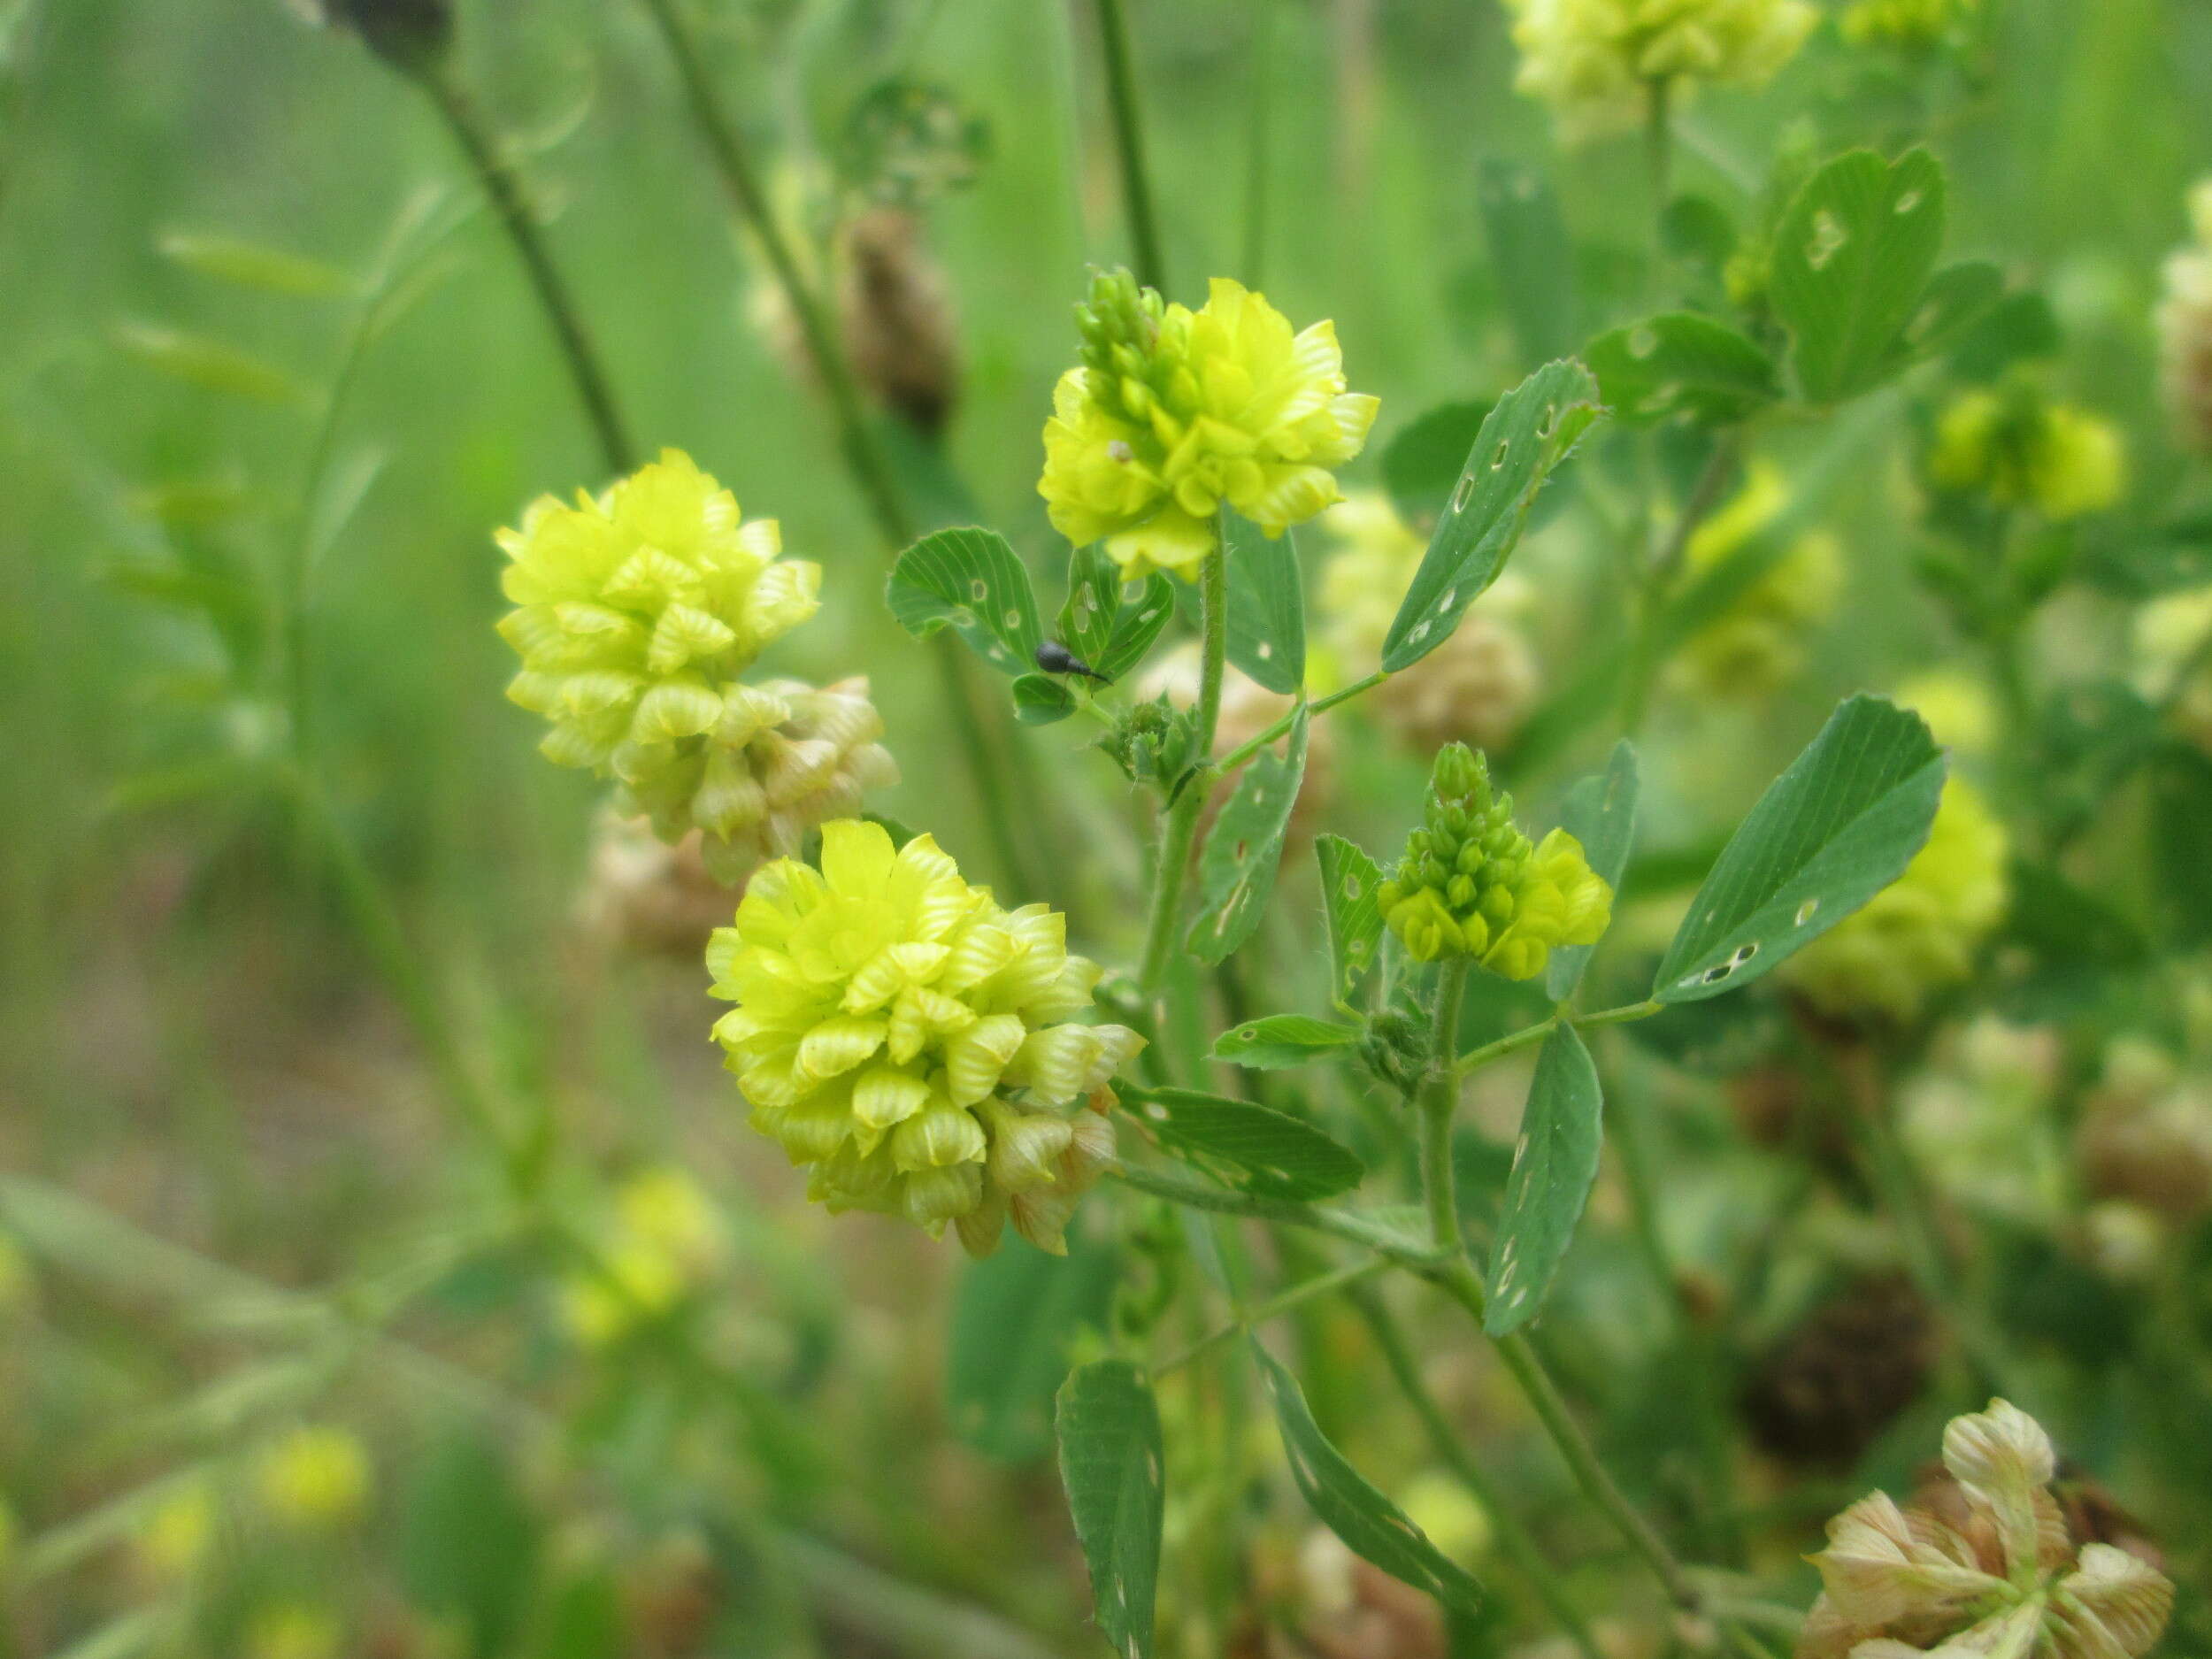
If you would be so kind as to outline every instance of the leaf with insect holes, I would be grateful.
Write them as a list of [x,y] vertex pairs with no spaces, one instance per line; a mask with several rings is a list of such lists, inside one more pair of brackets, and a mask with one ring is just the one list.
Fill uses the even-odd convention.
[[1485,401],[1448,403],[1425,411],[1398,429],[1382,452],[1381,467],[1386,486],[1400,518],[1418,534],[1429,534],[1447,506],[1471,448],[1494,403]]
[[926,640],[949,625],[986,663],[1013,678],[1033,672],[1041,636],[1036,602],[1027,571],[1003,536],[987,529],[963,527],[940,531],[919,540],[900,555],[888,579],[886,599],[894,616],[912,638]]
[[1225,513],[1228,599],[1227,655],[1233,664],[1263,687],[1285,695],[1295,695],[1302,686],[1305,673],[1306,643],[1301,578],[1293,531],[1271,538],[1241,514]]
[[1071,717],[1078,707],[1075,694],[1067,685],[1043,673],[1025,673],[1015,680],[1011,689],[1016,718],[1020,724],[1039,726],[1053,724]]
[[1354,1468],[1320,1430],[1295,1378],[1254,1338],[1251,1348],[1267,1386],[1294,1477],[1313,1513],[1355,1554],[1394,1578],[1432,1596],[1448,1609],[1471,1616],[1481,1609],[1486,1594],[1479,1581],[1435,1548],[1424,1532]]
[[1556,191],[1545,173],[1525,165],[1497,157],[1485,157],[1479,169],[1478,199],[1502,305],[1525,362],[1540,364],[1567,353],[1579,336],[1575,273],[1578,260]]
[[1128,1659],[1148,1659],[1154,1651],[1155,1605],[1164,1520],[1164,1449],[1157,1405],[1143,1372],[1130,1361],[1110,1359],[1087,1363],[1071,1372],[1057,1394],[1056,1415],[1060,1467],[1071,1515],[1091,1577],[1096,1623],[1108,1642]]
[[1915,149],[1891,165],[1872,150],[1860,149],[1831,161],[1807,181],[1786,211],[1775,237],[1769,286],[1772,311],[1792,334],[1797,380],[1808,402],[1834,403],[1878,384],[1904,365],[1915,348],[1906,336],[1925,301],[1945,231],[1945,180],[1941,166],[1927,150]]
[[1125,1082],[1114,1086],[1123,1104],[1168,1153],[1194,1164],[1227,1187],[1259,1196],[1305,1202],[1337,1195],[1357,1187],[1365,1175],[1365,1166],[1354,1152],[1302,1119],[1269,1107],[1199,1091],[1168,1087],[1148,1088]]
[[1381,666],[1394,673],[1445,642],[1470,603],[1494,581],[1520,536],[1535,498],[1546,480],[1601,413],[1597,382],[1580,363],[1563,360],[1540,370],[1501,398],[1484,423],[1385,642]]
[[946,1399],[953,1432],[963,1443],[988,1456],[1008,1462],[1027,1461],[1047,1449],[1053,1400],[1086,1333],[1107,1331],[1118,1267],[1117,1250],[1076,1226],[1067,1233],[1068,1255],[1056,1257],[1011,1239],[996,1253],[966,1268],[955,1290],[946,1360]]
[[1525,1110],[1490,1261],[1484,1320],[1486,1332],[1494,1339],[1511,1333],[1536,1315],[1586,1205],[1599,1168],[1602,1109],[1600,1081],[1586,1045],[1572,1025],[1561,1025],[1547,1038],[1540,1052]]
[[1765,350],[1737,329],[1698,313],[1680,312],[1657,316],[1602,334],[1589,343],[1586,355],[1608,405],[1620,419],[1640,423],[1686,414],[1703,422],[1717,424],[1739,419],[1781,396],[1776,365]]
[[1233,795],[1220,811],[1206,841],[1199,869],[1201,906],[1185,940],[1190,952],[1207,965],[1217,964],[1245,943],[1260,923],[1275,881],[1284,841],[1304,773],[1310,717],[1302,704],[1293,718],[1286,752],[1263,751],[1244,766]]
[[[1624,738],[1617,746],[1604,772],[1580,780],[1569,792],[1560,809],[1560,826],[1581,843],[1589,867],[1615,890],[1617,909],[1619,887],[1633,843],[1640,793],[1640,773],[1634,744]],[[1547,970],[1546,992],[1554,1002],[1564,1002],[1575,994],[1595,945],[1563,946],[1552,950]]]
[[1842,703],[1813,741],[1766,792],[1735,832],[1702,885],[1660,964],[1652,995],[1665,1002],[1714,996],[1757,978],[1842,920],[1899,876],[1927,839],[1946,777],[1944,758],[1920,717],[1879,698],[1860,695]]
[[1357,1043],[1363,1035],[1360,1028],[1300,1015],[1278,1015],[1246,1022],[1223,1033],[1214,1043],[1210,1057],[1252,1069],[1280,1069],[1299,1066]]
[[1069,563],[1068,595],[1058,616],[1059,641],[1095,673],[1109,680],[1116,680],[1139,663],[1173,616],[1174,589],[1171,578],[1156,572],[1147,577],[1132,597],[1127,595],[1120,568],[1098,542],[1075,549]]
[[1332,993],[1338,1005],[1346,1005],[1379,956],[1384,926],[1377,895],[1385,877],[1374,860],[1356,844],[1330,833],[1316,837],[1316,852],[1320,870],[1332,963]]

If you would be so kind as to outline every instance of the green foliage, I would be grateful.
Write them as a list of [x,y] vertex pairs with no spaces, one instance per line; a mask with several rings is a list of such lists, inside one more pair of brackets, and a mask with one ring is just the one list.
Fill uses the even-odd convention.
[[1658,968],[1652,995],[1664,1002],[1692,1001],[1722,994],[1757,979],[1841,921],[1897,877],[1925,841],[1944,785],[1945,761],[1921,718],[1879,698],[1858,696],[1841,705],[1807,749],[1763,796],[1739,827],[1697,895]]
[[[1616,891],[1616,903],[1635,839],[1640,778],[1636,750],[1632,741],[1624,738],[1616,748],[1604,772],[1581,780],[1570,790],[1560,808],[1560,826],[1580,841],[1591,870]],[[1546,993],[1554,1002],[1563,1002],[1574,995],[1596,946],[1564,944],[1552,951],[1546,972]]]
[[1571,351],[1579,335],[1574,249],[1559,197],[1548,176],[1532,166],[1486,157],[1479,169],[1478,195],[1488,250],[1499,282],[1501,300],[1525,364],[1541,364]]
[[886,597],[895,618],[914,638],[924,641],[949,625],[966,646],[997,671],[1018,678],[1032,670],[1042,636],[1034,593],[1027,572],[1003,536],[982,528],[939,530],[902,552],[889,579]]
[[1302,705],[1293,719],[1285,752],[1263,751],[1246,765],[1206,840],[1199,870],[1201,902],[1187,937],[1187,948],[1200,961],[1216,964],[1246,944],[1262,922],[1271,894],[1306,764],[1310,718]]
[[1247,1022],[1225,1032],[1214,1043],[1213,1057],[1253,1069],[1269,1070],[1300,1066],[1358,1042],[1363,1035],[1359,1028],[1297,1015],[1279,1015]]
[[1085,1334],[1104,1330],[1120,1264],[1118,1251],[1071,1228],[1065,1256],[1053,1256],[1014,1239],[962,1274],[954,1302],[946,1352],[947,1417],[952,1430],[966,1445],[996,1460],[1022,1463],[1041,1455],[1048,1447],[1054,1399]]
[[1154,1653],[1155,1591],[1159,1573],[1164,1504],[1164,1453],[1157,1407],[1141,1371],[1126,1361],[1107,1360],[1083,1365],[1071,1373],[1057,1396],[1056,1421],[1061,1471],[1075,1528],[1090,1570],[1098,1627],[1106,1639],[1125,1659],[1148,1659]]
[[1233,511],[1225,514],[1229,589],[1227,645],[1229,660],[1254,681],[1275,692],[1294,695],[1303,686],[1306,666],[1306,641],[1302,580],[1294,529],[1270,539],[1258,526]]
[[1108,682],[1117,680],[1140,662],[1173,618],[1173,582],[1164,574],[1153,573],[1127,594],[1119,569],[1099,544],[1094,543],[1071,552],[1068,577],[1068,594],[1058,617],[1059,642],[1073,652],[1092,672]]
[[1378,895],[1385,877],[1379,864],[1359,847],[1338,835],[1324,834],[1316,839],[1316,854],[1319,864],[1332,965],[1333,999],[1347,1005],[1379,957],[1385,929]]
[[1778,397],[1781,390],[1774,363],[1766,351],[1738,330],[1694,312],[1664,314],[1602,334],[1590,343],[1584,354],[1609,410],[1624,421],[1651,422],[1685,414],[1714,425],[1740,419]]
[[1536,1317],[1578,1224],[1598,1171],[1601,1140],[1601,1093],[1596,1069],[1580,1036],[1571,1024],[1553,1030],[1540,1052],[1524,1113],[1491,1258],[1486,1294],[1485,1330],[1494,1338],[1507,1336]]
[[1364,1178],[1364,1165],[1350,1150],[1302,1119],[1266,1106],[1185,1088],[1138,1087],[1125,1083],[1118,1090],[1146,1130],[1164,1150],[1195,1165],[1229,1187],[1263,1196],[1300,1202],[1325,1198],[1351,1190]]

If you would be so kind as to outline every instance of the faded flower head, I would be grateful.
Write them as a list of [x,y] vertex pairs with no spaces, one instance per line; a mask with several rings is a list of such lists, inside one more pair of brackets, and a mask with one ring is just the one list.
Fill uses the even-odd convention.
[[357,1434],[335,1425],[301,1425],[266,1448],[256,1466],[256,1486],[264,1507],[279,1520],[305,1532],[342,1529],[359,1519],[371,1501],[374,1473],[367,1449]]
[[[1509,572],[1479,598],[1445,641],[1409,667],[1391,675],[1364,697],[1361,706],[1375,720],[1416,751],[1428,755],[1452,741],[1486,750],[1503,748],[1517,734],[1536,700],[1539,671],[1525,634],[1514,617],[1525,590]],[[1425,542],[1405,525],[1386,496],[1357,491],[1328,511],[1322,521],[1340,544],[1323,568],[1317,608],[1333,669],[1346,680],[1365,675],[1379,664],[1383,641],[1425,552]]]
[[1896,880],[1850,917],[1782,964],[1778,972],[1821,1012],[1840,1018],[1882,1016],[1902,1022],[1916,1018],[1933,994],[1969,978],[1976,952],[2004,916],[2008,898],[2007,871],[2010,838],[1975,787],[1955,774],[1947,780],[1927,842]]
[[1579,841],[1558,828],[1534,845],[1513,821],[1511,795],[1493,789],[1485,757],[1455,743],[1438,754],[1423,826],[1409,834],[1402,858],[1377,895],[1386,920],[1415,960],[1427,962],[1448,956],[1468,957],[1509,979],[1529,979],[1542,972],[1554,947],[1596,943],[1609,922],[1613,890],[1589,866]]
[[926,834],[897,849],[881,826],[846,818],[824,825],[819,869],[783,858],[754,875],[731,928],[718,930],[707,953],[716,995],[737,1004],[714,1028],[751,1107],[752,1123],[812,1172],[808,1194],[834,1211],[860,1208],[903,1217],[937,1235],[950,1220],[972,1254],[994,1248],[1005,1220],[1040,1248],[1061,1251],[1075,1200],[1113,1157],[1111,1123],[1086,1106],[1142,1041],[1125,1026],[1069,1024],[1090,1006],[1099,967],[1065,950],[1065,918],[1041,904],[1007,912]]
[[1360,452],[1379,405],[1374,397],[1348,392],[1333,324],[1324,320],[1298,332],[1262,297],[1229,279],[1214,279],[1205,305],[1194,312],[1118,273],[1099,275],[1078,314],[1082,364],[1062,375],[1045,430],[1046,464],[1039,487],[1056,528],[1079,547],[1098,541],[1132,578],[1158,568],[1188,579],[1216,545],[1215,513],[1225,503],[1275,536],[1340,498],[1333,469]]
[[1793,58],[1818,21],[1819,12],[1805,0],[1506,0],[1514,18],[1511,35],[1522,56],[1516,88],[1552,104],[1570,134],[1582,136],[1632,127],[1645,119],[1656,88],[1663,85],[1712,83],[1754,88],[1763,85]]
[[1901,1659],[1928,1651],[2005,1659],[2142,1659],[2162,1635],[2172,1609],[2174,1586],[2154,1566],[2114,1544],[2077,1541],[2053,1490],[2057,1459],[2048,1436],[2032,1418],[2000,1399],[1985,1412],[1955,1418],[1944,1432],[1943,1462],[1958,1489],[1941,1511],[1917,1503],[1903,1508],[1876,1492],[1830,1522],[1827,1548],[1812,1557],[1824,1586],[1798,1637],[1795,1659]]
[[2027,385],[2017,383],[2002,388],[1973,388],[1955,398],[1940,413],[1926,464],[1929,479],[1944,490],[1983,497],[1999,508],[2028,508],[2055,524],[2108,509],[2118,501],[2126,480],[2126,456],[2121,434],[2112,422],[2077,406],[2049,400]]
[[[1802,666],[1806,637],[1833,611],[1844,577],[1840,548],[1833,534],[1817,530],[1801,535],[1765,574],[1689,641],[1679,661],[1681,672],[1697,691],[1714,697],[1757,697],[1770,693],[1793,677]],[[1788,503],[1790,493],[1778,467],[1762,462],[1753,466],[1740,495],[1695,530],[1686,549],[1686,565],[1692,573],[1706,572],[1724,563],[1776,521]]]
[[2212,178],[2196,184],[2188,199],[2194,241],[2169,257],[2164,269],[2164,294],[2155,315],[2160,344],[2162,388],[2177,434],[2185,446],[2212,454]]
[[1891,45],[1920,51],[1939,45],[1956,35],[1978,7],[1980,0],[1854,0],[1841,16],[1839,26],[1844,37],[1855,45]]

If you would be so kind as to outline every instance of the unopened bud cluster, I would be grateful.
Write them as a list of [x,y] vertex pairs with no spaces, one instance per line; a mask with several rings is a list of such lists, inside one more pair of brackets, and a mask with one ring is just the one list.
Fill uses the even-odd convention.
[[820,571],[813,563],[783,560],[775,520],[743,520],[734,497],[680,451],[672,449],[598,497],[580,493],[573,506],[544,496],[496,540],[511,559],[502,587],[516,605],[498,627],[523,661],[507,695],[552,723],[540,749],[558,764],[591,769],[618,780],[618,807],[646,817],[666,841],[699,831],[703,857],[716,878],[734,883],[766,857],[788,856],[813,825],[857,810],[863,792],[896,780],[864,679],[818,689],[792,680],[748,685],[740,679],[770,644],[816,614]]
[[1556,828],[1537,845],[1514,824],[1510,795],[1493,789],[1486,759],[1462,744],[1452,744],[1437,755],[1423,826],[1411,832],[1397,869],[1380,888],[1378,898],[1387,923],[1416,961],[1462,956],[1510,979],[1529,979],[1542,972],[1553,948],[1595,943],[1609,923],[1612,889],[1590,867],[1577,839]]
[[1156,568],[1190,578],[1217,543],[1214,515],[1225,503],[1274,536],[1340,498],[1333,469],[1359,453],[1376,413],[1377,399],[1348,392],[1333,324],[1324,320],[1298,332],[1263,297],[1227,279],[1214,279],[1206,304],[1194,311],[1139,286],[1125,271],[1097,277],[1077,314],[1081,362],[1061,377],[1045,432],[1046,464],[1039,486],[1056,529],[1079,546],[1099,541],[1132,578]]

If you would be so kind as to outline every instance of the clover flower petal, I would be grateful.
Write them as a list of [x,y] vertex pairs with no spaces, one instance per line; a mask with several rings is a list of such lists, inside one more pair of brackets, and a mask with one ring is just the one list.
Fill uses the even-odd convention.
[[737,1005],[714,1028],[760,1128],[810,1172],[809,1195],[834,1211],[856,1208],[901,1216],[938,1235],[950,1221],[971,1252],[987,1254],[1008,1220],[1039,1248],[1062,1251],[1072,1202],[1113,1158],[1111,1125],[1088,1106],[1120,1064],[1142,1044],[1126,1026],[1066,1023],[1089,1007],[1096,966],[1066,952],[1064,918],[1040,905],[1006,912],[986,889],[971,886],[928,835],[896,848],[882,826],[843,818],[823,825],[818,869],[785,858],[764,866],[750,880],[731,927],[718,930],[707,955],[715,995]]

